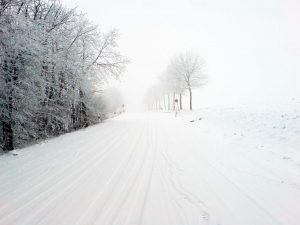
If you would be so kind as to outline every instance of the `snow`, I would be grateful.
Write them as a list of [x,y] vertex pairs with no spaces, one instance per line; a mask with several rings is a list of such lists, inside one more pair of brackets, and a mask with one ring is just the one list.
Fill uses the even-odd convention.
[[213,107],[200,109],[193,112],[184,111],[175,116],[171,113],[137,113],[125,114],[89,128],[61,136],[30,147],[0,156],[0,225],[64,224],[139,225],[213,224],[218,225],[300,225],[300,137],[300,108],[298,104],[290,107],[257,109],[249,107]]

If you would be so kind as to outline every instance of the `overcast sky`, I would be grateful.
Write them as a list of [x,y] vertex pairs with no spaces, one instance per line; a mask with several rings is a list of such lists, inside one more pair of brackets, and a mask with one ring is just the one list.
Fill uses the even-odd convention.
[[129,106],[133,106],[139,103],[145,92],[156,81],[156,77],[162,73],[167,65],[171,56],[177,53],[189,50],[197,51],[206,62],[206,72],[209,77],[208,83],[206,87],[196,92],[195,105],[199,107],[208,105],[255,102],[277,102],[288,101],[294,98],[299,99],[300,95],[300,68],[300,0],[157,0],[65,0],[61,1],[69,7],[78,6],[79,10],[86,13],[88,17],[102,29],[106,31],[114,27],[118,28],[120,33],[119,43],[122,53],[130,58],[131,62],[124,75],[121,85]]

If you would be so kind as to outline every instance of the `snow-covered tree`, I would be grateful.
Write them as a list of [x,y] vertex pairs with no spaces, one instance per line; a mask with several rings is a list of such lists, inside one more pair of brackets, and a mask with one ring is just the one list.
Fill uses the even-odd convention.
[[[155,85],[146,93],[145,100],[147,102],[148,108],[153,109],[158,109],[163,108],[166,110],[175,110],[175,105],[178,101],[177,97],[179,97],[179,109],[182,110],[182,96],[187,89],[189,93],[190,105],[190,110],[192,110],[192,89],[202,86],[206,82],[206,77],[203,71],[204,64],[202,59],[196,54],[192,52],[187,52],[184,54],[180,54],[173,57],[170,62],[165,71],[159,78],[159,84]],[[162,108],[160,102],[162,98],[163,102],[163,106]],[[160,107],[156,106],[160,104]]]
[[40,139],[58,135],[67,132],[84,127],[99,121],[99,116],[104,110],[104,104],[98,103],[101,87],[108,77],[118,77],[122,72],[128,60],[119,53],[117,43],[118,32],[114,30],[106,33],[102,32],[82,14],[73,9],[67,9],[56,0],[2,0],[0,4],[0,147],[6,151],[25,145]]
[[192,89],[195,88],[199,87],[203,85],[206,79],[206,78],[203,71],[203,60],[196,54],[192,52],[185,52],[187,53],[177,55],[173,57],[168,68],[168,70],[177,82],[176,83],[178,84],[179,88],[183,90],[186,89],[189,91],[189,97],[190,101],[189,102],[189,107],[191,111],[192,109]]

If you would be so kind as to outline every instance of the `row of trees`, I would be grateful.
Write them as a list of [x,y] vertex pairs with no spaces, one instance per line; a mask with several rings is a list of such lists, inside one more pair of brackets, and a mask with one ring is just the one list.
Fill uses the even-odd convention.
[[118,35],[116,29],[106,33],[101,31],[95,26],[81,13],[74,9],[67,9],[59,1],[53,0],[0,0],[0,149],[7,151],[23,146],[38,140],[86,127],[97,122],[102,119],[105,105],[102,100],[101,91],[102,84],[110,77],[119,77],[128,60],[119,53],[116,41]]
[[189,109],[192,110],[193,108],[193,100],[192,89],[200,87],[206,83],[206,77],[203,70],[204,68],[204,64],[203,60],[199,56],[199,55],[193,52],[188,52],[176,55],[171,59],[165,71],[159,78],[159,82],[154,86],[147,92],[145,97],[145,101],[149,110],[183,110],[183,96],[187,91],[189,95]]

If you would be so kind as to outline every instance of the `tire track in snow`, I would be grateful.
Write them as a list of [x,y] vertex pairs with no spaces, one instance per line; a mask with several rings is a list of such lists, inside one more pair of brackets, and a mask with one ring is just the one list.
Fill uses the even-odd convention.
[[[91,218],[92,218],[98,214],[94,210],[93,212],[93,207],[90,207],[93,205],[97,207],[98,206],[94,204],[100,199],[98,199],[99,193],[103,193],[102,189],[105,189],[105,185],[101,184],[102,185],[98,187],[102,190],[97,192],[93,199],[87,206],[83,214],[79,215],[80,217],[76,219],[76,223],[75,220],[73,224],[78,224],[82,223],[82,222],[89,212],[92,211],[92,215],[91,213],[90,216],[89,221],[84,222],[83,224],[93,224],[96,222],[91,222]],[[90,173],[88,174],[91,175],[86,177],[90,178],[83,183],[90,184],[92,184],[93,180],[96,179],[98,174],[94,174],[97,169],[101,169],[102,165],[103,164],[99,163],[92,168]],[[118,145],[119,149],[122,147],[125,142],[123,141],[128,140],[128,138],[130,133],[134,134],[135,132],[133,128],[132,132],[124,134],[123,137]],[[129,151],[125,151],[124,155],[122,157],[121,166],[124,161],[126,161],[126,155],[131,154],[131,152]],[[114,155],[113,157],[115,161],[120,157],[119,152],[119,151],[114,150],[114,152],[118,155]],[[46,220],[41,220],[47,224],[50,222],[46,223]],[[72,192],[70,198],[72,198],[73,193]],[[90,179],[94,176],[96,178],[92,179]],[[54,208],[57,212],[57,208],[54,207]],[[110,179],[111,181],[111,178],[115,175],[112,175]],[[140,137],[134,137],[138,139]],[[61,207],[63,212],[63,207]],[[98,185],[100,184],[95,183]],[[52,217],[55,217],[55,213],[54,216]],[[52,221],[51,224],[53,224]],[[80,194],[80,189],[79,192]]]
[[[53,188],[53,186],[49,189],[47,189],[47,191],[42,192],[33,198],[33,199],[19,207],[16,207],[16,209],[11,211],[9,212],[11,213],[6,214],[4,218],[7,220],[7,217],[16,217],[15,214],[18,213],[22,215],[28,214],[26,212],[26,210],[31,212],[31,209],[28,209],[30,205],[30,208],[35,207],[40,207],[39,204],[42,200],[48,201],[47,200],[48,198],[49,200],[51,196],[56,196],[63,191],[64,193],[67,189],[65,186],[66,181],[60,180]],[[69,176],[66,180],[68,181],[71,180]],[[60,188],[61,185],[64,188]],[[58,192],[55,190],[59,190],[59,192]],[[60,185],[59,187],[56,185]],[[2,221],[3,217],[0,221]],[[71,183],[74,184],[74,182]],[[46,204],[44,203],[43,203],[44,205]]]
[[[76,142],[70,143],[65,149],[58,151],[53,151],[53,149],[44,149],[42,153],[39,151],[35,158],[31,160],[26,160],[26,163],[22,165],[22,167],[19,171],[19,173],[14,175],[14,177],[9,177],[10,179],[9,181],[16,179],[23,176],[27,176],[31,174],[31,172],[45,168],[45,164],[43,163],[36,164],[36,162],[40,162],[44,159],[49,159],[49,157],[54,161],[61,158],[65,155],[70,154],[70,150],[74,155],[73,147],[77,147],[79,144],[83,144],[87,142],[93,141],[94,143],[97,141],[94,136],[90,136],[86,137],[91,131],[99,127],[106,129],[113,130],[115,124],[110,127],[107,127],[108,124],[102,123],[104,124],[98,124],[83,130],[75,131],[79,133],[72,133],[65,134],[59,137],[49,139],[39,144],[34,145],[30,147],[34,149],[36,155],[38,147],[47,145],[51,145],[51,140],[57,138],[62,139],[66,138],[71,139],[70,141],[76,137],[81,133],[80,139],[83,135],[86,138],[80,143],[78,143],[78,139],[75,138]],[[14,163],[19,164],[24,162],[26,157],[28,157],[27,152],[23,152],[25,153],[17,156],[10,156]],[[4,184],[3,180],[7,180],[7,174],[0,174],[0,191]],[[81,150],[77,150],[76,156]],[[110,132],[112,138],[114,133]],[[31,164],[35,164],[34,168]]]
[[[129,133],[125,131],[126,135],[125,135],[123,134],[121,138],[113,145],[109,147],[113,149],[107,157],[102,159],[101,161],[96,160],[95,163],[90,164],[90,165],[84,173],[85,176],[80,176],[87,179],[77,179],[82,182],[73,182],[73,185],[69,188],[71,189],[67,189],[60,193],[55,196],[55,199],[51,199],[52,205],[52,206],[49,210],[49,206],[43,208],[44,214],[45,215],[49,215],[49,213],[51,213],[55,210],[57,210],[57,206],[55,201],[53,200],[59,200],[58,196],[59,197],[64,197],[65,200],[65,198],[66,194],[71,193],[73,197],[74,195],[80,187],[93,181],[94,180],[91,180],[93,174],[97,171],[97,167],[101,166],[104,159],[105,159],[118,149],[117,147],[122,146],[124,139],[126,139],[126,136]],[[64,210],[63,206],[63,202],[67,203],[67,202],[63,200],[64,201],[58,201],[61,209],[63,212]],[[44,221],[43,217],[42,219],[41,217],[40,221]],[[60,211],[59,213],[63,214],[65,214]],[[31,223],[27,224],[30,225]]]
[[153,140],[150,140],[150,143],[154,144],[154,149],[152,150],[148,145],[148,151],[154,151],[153,154],[153,158],[150,163],[150,170],[147,181],[145,193],[143,199],[140,216],[138,220],[138,221],[137,225],[139,225],[143,224],[143,219],[146,208],[147,198],[148,200],[149,193],[151,186],[153,175],[155,163],[157,158],[158,144],[157,132],[154,131],[152,126],[152,134],[154,135]]
[[[164,200],[163,204],[168,216],[167,216],[169,220],[175,215],[179,215],[179,218],[175,220],[178,221],[178,224],[183,225],[188,225],[188,223],[187,216],[183,213],[184,211],[184,207],[178,203],[177,198],[176,200],[177,193],[175,193],[175,199],[174,196],[174,190],[172,186],[170,184],[170,170],[162,154],[162,152],[160,152],[160,167],[159,180],[161,185],[162,185],[164,192]],[[167,224],[173,225],[173,223],[169,221]],[[171,209],[169,204],[167,204],[168,202],[172,204],[172,205]],[[172,212],[172,216],[171,214],[170,212]]]
[[[165,126],[162,130],[162,135],[164,138],[166,145],[164,149],[161,153],[162,157],[166,164],[168,169],[168,174],[166,178],[169,182],[172,188],[177,194],[182,199],[197,209],[198,212],[200,212],[201,217],[197,219],[197,224],[211,224],[212,220],[211,216],[208,212],[209,210],[203,201],[199,199],[199,197],[186,189],[182,183],[180,177],[181,170],[178,165],[167,152],[168,147],[168,143],[173,143],[173,146],[176,146],[176,141],[181,140],[181,138],[179,137],[171,139],[169,134],[167,135]],[[184,206],[182,205],[182,201],[175,197],[174,200],[175,206],[180,208],[179,212],[180,211],[182,215],[183,220],[185,224],[192,224],[188,222],[188,217],[185,213]],[[198,217],[198,214],[193,216]]]
[[[271,224],[284,225],[276,219],[267,209],[251,196],[244,190],[235,182],[233,181],[228,177],[219,169],[210,162],[204,154],[202,154],[198,151],[193,152],[198,155],[197,159],[197,163],[199,163],[207,166],[202,166],[202,168],[206,168],[206,170],[210,173],[209,175],[220,182],[220,180],[226,181],[222,183],[228,183],[232,188],[233,189],[237,191],[253,205],[259,209],[258,212],[263,212],[266,217],[267,217],[269,221],[273,221],[272,222]],[[191,143],[191,146],[198,146],[198,143],[197,143],[195,138],[189,138],[188,140],[184,140],[188,143]],[[215,188],[207,181],[206,183],[214,190]],[[173,134],[177,136],[175,139],[183,137],[178,134]],[[224,202],[224,205],[226,205],[233,210],[234,209],[227,204],[227,203],[222,200]],[[197,167],[193,170],[201,176],[201,174],[197,171]],[[224,198],[218,197],[222,199]],[[218,193],[215,194],[219,195]],[[234,215],[233,212],[232,215]]]
[[280,222],[262,205],[250,195],[240,187],[237,183],[233,181],[229,178],[222,172],[214,166],[208,161],[203,162],[205,161],[204,160],[200,162],[203,163],[204,163],[222,177],[232,186],[239,192],[245,197],[254,205],[267,216],[272,222],[272,224],[283,225],[285,225]]
[[[114,204],[118,204],[112,202],[113,195],[117,194],[121,192],[124,187],[122,187],[122,181],[121,179],[125,177],[128,178],[127,174],[128,170],[132,165],[129,163],[133,163],[137,157],[136,152],[136,148],[138,147],[139,141],[143,136],[145,132],[145,127],[143,127],[142,131],[140,131],[132,143],[128,150],[129,154],[123,159],[120,165],[114,171],[102,191],[97,194],[94,199],[90,204],[83,215],[82,215],[80,219],[75,225],[86,224],[97,224],[97,220],[101,224],[106,224],[103,218],[105,213],[115,206]],[[127,183],[127,179],[124,181],[123,179],[123,183]],[[118,190],[121,186],[122,190]]]
[[[70,184],[75,185],[78,180],[78,174],[82,175],[87,174],[85,171],[90,167],[92,163],[98,163],[98,160],[106,156],[110,151],[111,147],[117,144],[122,141],[122,136],[124,137],[123,133],[120,133],[121,139],[117,136],[109,141],[108,145],[104,151],[98,154],[98,157],[93,157],[96,152],[98,151],[94,151],[99,147],[94,145],[89,152],[81,157],[74,161],[61,171],[47,179],[43,182],[35,186],[31,189],[26,192],[18,198],[11,202],[6,205],[0,209],[0,224],[4,221],[9,220],[9,218],[13,218],[14,214],[21,211],[21,212],[26,213],[26,210],[32,210],[27,207],[33,204],[39,204],[42,199],[46,199],[53,195],[57,195],[57,194],[67,189],[65,187],[69,180],[72,181],[74,177],[76,179]],[[18,202],[24,202],[25,199],[29,197],[31,193],[35,193],[33,198],[29,201],[22,205],[17,208]],[[67,170],[72,170],[68,174],[69,176],[65,178],[64,176]],[[77,167],[76,166],[77,164],[82,161],[86,162]],[[124,135],[127,131],[127,126],[124,130]],[[39,192],[38,188],[46,191]],[[59,180],[54,184],[56,185],[52,185],[55,180]],[[47,185],[52,187],[48,188],[47,189]],[[68,188],[72,185],[67,185]]]
[[[139,178],[144,177],[142,173],[144,169],[147,165],[146,162],[151,152],[147,147],[149,143],[150,130],[149,126],[145,125],[146,131],[139,142],[136,143],[135,155],[138,156],[138,152],[136,152],[140,148],[141,152],[140,156],[132,160],[132,165],[129,160],[125,171],[127,171],[126,178],[127,176],[126,182],[123,182],[122,188],[119,193],[122,193],[114,204],[116,205],[111,204],[112,207],[107,210],[103,215],[103,217],[101,217],[97,220],[97,224],[105,224],[110,225],[119,224],[123,224],[124,222],[122,219],[119,223],[119,218],[122,214],[126,208],[125,206],[128,199],[130,200],[130,206],[133,199],[129,197],[133,191],[134,187],[138,186]],[[126,217],[124,217],[125,220],[128,219],[128,214],[126,211]],[[136,196],[136,195],[132,197],[134,198]],[[134,220],[136,219],[134,216]],[[136,224],[136,222],[133,223]]]
[[[152,180],[155,161],[157,149],[157,139],[152,125],[147,121],[148,130],[147,135],[143,138],[145,138],[145,145],[143,146],[145,153],[145,157],[143,161],[140,162],[142,166],[134,184],[133,184],[127,197],[124,202],[123,207],[122,213],[118,215],[118,216],[113,224],[119,224],[138,225],[143,224],[145,209],[146,211],[146,204],[148,197]],[[129,210],[124,211],[124,208],[129,208]],[[130,207],[133,203],[135,207]],[[123,214],[126,213],[126,215]]]
[[[5,177],[1,179],[0,180],[0,189],[7,190],[6,192],[1,192],[0,195],[0,199],[5,197],[4,196],[11,192],[9,187],[18,180],[20,179],[20,176],[24,177],[28,177],[28,179],[34,177],[35,179],[34,181],[38,181],[38,179],[42,180],[43,183],[44,181],[44,176],[48,176],[49,173],[52,177],[53,175],[54,174],[51,175],[53,169],[49,169],[49,165],[45,166],[45,164],[43,160],[42,162],[37,164],[36,162],[40,162],[38,158],[37,160],[33,160],[25,163],[28,165],[28,164],[32,164],[35,166],[30,166],[29,172],[28,173],[26,168],[22,168],[22,173],[20,173],[18,177],[18,175],[14,175],[13,177]],[[70,154],[70,151],[73,149],[69,146],[68,146],[66,151],[62,151],[56,157],[55,151],[52,151],[52,153],[46,155],[53,155],[53,157],[51,157],[51,161],[54,162],[58,159],[63,158],[61,159],[65,159],[64,155]],[[91,137],[89,141],[93,141],[88,145],[91,146],[96,145],[97,142],[99,142],[95,137]],[[24,187],[21,185],[17,186],[14,186],[14,191],[17,191]],[[61,173],[64,168],[60,168],[60,169],[55,168],[55,171],[59,171],[56,173]],[[109,137],[107,137],[108,139],[112,138],[116,135],[112,132],[111,132]],[[87,152],[82,151],[81,156],[79,157],[81,157],[85,156]],[[44,172],[40,172],[36,174],[32,174],[32,172],[36,172],[37,171],[46,171]],[[78,142],[75,142],[73,146],[78,145]],[[63,165],[59,164],[58,166],[61,166],[65,167],[63,163]],[[24,190],[20,190],[22,191],[22,195],[24,195]],[[25,182],[32,182],[32,179]],[[1,213],[1,208],[4,206],[0,206],[0,211]],[[73,158],[67,158],[70,160]],[[43,170],[44,167],[46,170]],[[78,159],[78,156],[77,158],[74,159]]]

